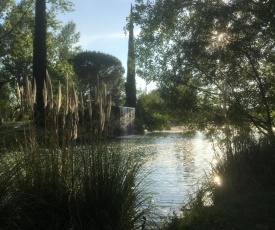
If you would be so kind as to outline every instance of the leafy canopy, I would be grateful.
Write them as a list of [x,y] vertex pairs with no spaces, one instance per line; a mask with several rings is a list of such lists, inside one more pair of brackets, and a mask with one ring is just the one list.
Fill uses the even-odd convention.
[[160,96],[160,94],[158,90],[154,90],[148,94],[141,94],[138,99],[137,102],[136,114],[137,122],[138,126],[143,126],[141,127],[137,127],[141,129],[141,130],[146,129],[149,131],[157,131],[155,130],[161,131],[166,129],[170,129],[170,123],[169,114],[164,112],[165,110],[166,112],[166,106],[164,101]]
[[111,55],[99,52],[93,51],[86,51],[76,54],[71,60],[73,67],[78,79],[80,89],[83,94],[92,98],[90,99],[95,99],[96,92],[96,88],[101,87],[105,83],[107,92],[111,95],[115,103],[119,103],[119,102],[124,85],[123,75],[124,73],[124,69],[120,60],[115,57]]
[[[0,21],[0,79],[10,79],[16,77],[16,81],[21,85],[25,84],[25,77],[33,75],[32,74],[33,42],[34,14],[34,1],[28,0],[15,1],[11,0],[6,0],[0,2],[0,14],[2,17]],[[48,31],[47,36],[48,55],[47,53],[49,71],[53,77],[57,76],[60,80],[62,74],[64,78],[65,73],[72,72],[72,69],[67,61],[75,52],[79,52],[80,48],[75,44],[79,41],[80,34],[76,32],[76,27],[75,23],[71,21],[63,26],[56,18],[57,11],[72,11],[72,3],[69,1],[60,0],[58,1],[48,1],[47,14]],[[12,88],[16,88],[14,84]]]
[[[28,76],[32,76],[33,68],[32,64],[33,56],[33,41],[34,23],[35,1],[31,0],[4,0],[0,2],[0,81],[15,80],[10,82],[9,86],[2,89],[2,91],[5,90],[5,94],[12,98],[16,95],[16,82],[18,82],[19,86],[25,85],[26,77]],[[64,82],[64,77],[66,73],[72,74],[73,71],[71,66],[68,62],[68,60],[75,52],[79,52],[80,47],[76,46],[80,35],[76,31],[76,23],[70,22],[63,26],[56,18],[57,12],[65,12],[72,11],[72,3],[67,0],[49,0],[47,3],[47,45],[48,50],[47,54],[48,64],[48,69],[51,75],[57,82],[59,80]],[[9,100],[4,100],[4,96],[2,101],[11,104]]]
[[190,103],[182,103],[182,113],[192,119],[194,123],[198,123],[204,126],[214,122],[218,125],[225,123],[240,126],[248,126],[252,125],[265,135],[273,137],[274,113],[275,101],[273,97],[275,86],[274,76],[275,62],[274,36],[275,28],[274,23],[275,1],[242,0],[220,1],[212,0],[202,1],[188,0],[184,1],[170,0],[148,1],[136,0],[135,13],[135,21],[141,28],[140,36],[137,40],[137,61],[139,75],[148,80],[157,80],[167,99],[176,98],[175,94],[182,95],[182,91],[177,87],[187,87],[192,93],[186,96]]

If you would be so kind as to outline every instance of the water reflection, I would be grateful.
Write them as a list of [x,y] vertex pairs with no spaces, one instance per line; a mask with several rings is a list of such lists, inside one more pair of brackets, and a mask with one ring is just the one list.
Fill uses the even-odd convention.
[[148,186],[148,191],[152,198],[152,202],[158,207],[161,214],[166,214],[174,212],[179,212],[180,208],[188,197],[190,190],[195,189],[199,184],[201,179],[204,174],[205,170],[209,169],[211,160],[214,155],[211,145],[204,137],[202,133],[196,133],[192,136],[187,136],[180,133],[154,133],[141,136],[129,136],[126,138],[121,138],[120,143],[123,147],[127,146],[133,150],[135,154],[138,154],[147,159],[147,163],[144,169],[151,173],[146,177],[145,182]]

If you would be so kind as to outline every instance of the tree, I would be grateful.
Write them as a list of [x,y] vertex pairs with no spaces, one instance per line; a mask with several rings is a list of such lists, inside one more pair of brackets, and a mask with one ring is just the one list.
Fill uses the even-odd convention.
[[11,109],[14,105],[14,98],[11,97],[10,90],[7,84],[0,86],[0,124],[1,126],[2,118],[10,117],[8,116],[12,115],[10,113]]
[[[33,75],[36,85],[36,101],[34,113],[36,122],[38,126],[43,126],[44,122],[45,109],[43,92],[44,84],[46,80],[47,62],[47,30],[46,7],[46,0],[36,0],[35,11],[35,25],[34,32],[33,55]],[[53,1],[53,3],[57,3],[59,1]]]
[[0,9],[0,14],[1,12],[3,17],[0,26],[0,59],[1,73],[0,71],[1,78],[6,80],[12,78],[16,77],[16,81],[20,82],[22,75],[27,75],[31,65],[32,59],[31,55],[32,51],[32,36],[30,26],[34,27],[33,26],[33,19],[32,15],[31,4],[27,1],[22,1],[17,4],[13,1],[9,0],[1,2],[2,3],[6,3],[4,7]]
[[192,98],[196,97],[196,103],[190,107],[183,107],[190,111],[189,117],[194,118],[192,122],[208,125],[213,122],[220,126],[229,123],[231,127],[244,125],[248,127],[252,125],[265,135],[274,141],[274,134],[272,128],[274,124],[274,112],[275,102],[272,98],[275,89],[274,74],[274,44],[274,25],[272,17],[275,11],[275,5],[273,1],[250,1],[246,0],[220,1],[211,0],[205,1],[195,1],[191,0],[181,1],[170,1],[162,0],[154,2],[137,0],[135,15],[135,19],[141,28],[140,36],[137,41],[139,73],[148,80],[157,80],[162,88],[171,94],[176,92],[176,84],[193,89]]
[[96,93],[95,91],[98,86],[100,87],[104,84],[106,85],[106,89],[109,94],[111,94],[112,98],[115,103],[119,103],[120,98],[123,85],[123,79],[124,69],[120,60],[115,57],[111,55],[93,51],[87,51],[78,54],[71,59],[72,64],[75,72],[78,78],[80,91],[87,97],[89,97],[94,100],[96,99],[95,97]]
[[4,0],[0,2],[0,19],[1,17],[0,26],[0,57],[2,57],[6,55],[9,48],[8,43],[9,45],[9,40],[13,37],[15,32],[29,20],[29,12],[32,11],[32,7],[33,5],[32,1],[24,0],[20,1],[10,0]]
[[[25,86],[26,76],[33,76],[33,65],[32,61],[33,57],[33,36],[35,16],[34,12],[35,6],[35,1],[27,0],[16,1],[9,0],[5,1],[1,1],[0,5],[6,2],[5,7],[0,8],[0,14],[2,15],[2,19],[0,23],[0,47],[0,81],[5,81],[11,79],[15,79],[14,81],[10,81],[9,87],[4,88],[9,90],[9,93],[16,95],[17,82],[21,86]],[[63,80],[66,73],[70,73],[72,76],[72,68],[66,59],[65,54],[63,54],[63,58],[60,58],[60,49],[65,50],[68,46],[68,55],[67,59],[79,48],[69,42],[77,42],[77,38],[79,38],[79,34],[75,32],[75,24],[70,22],[62,27],[60,22],[56,18],[56,11],[71,11],[71,4],[69,1],[61,0],[56,1],[50,0],[47,9],[47,27],[50,28],[47,32],[47,47],[48,69],[54,81]],[[66,30],[66,35],[61,39],[62,34],[64,34]],[[68,26],[71,30],[72,34],[67,30]]]
[[[0,3],[0,19],[1,17],[0,24],[0,58],[8,54],[10,41],[18,31],[23,30],[21,29],[34,24],[34,17],[33,17],[35,6],[35,1],[31,0],[2,0]],[[48,25],[54,30],[56,30],[60,23],[56,19],[57,12],[67,12],[72,11],[72,3],[68,0],[48,0],[49,6],[47,10]],[[33,26],[32,29],[33,32]]]
[[[141,132],[144,128],[150,131],[154,131],[158,130],[161,131],[165,129],[170,129],[170,124],[169,115],[164,111],[167,111],[166,108],[164,100],[162,99],[158,90],[154,90],[148,94],[141,94],[139,97],[137,101],[136,118],[136,122],[138,126],[143,126]],[[141,129],[140,127],[137,128]]]
[[60,32],[57,36],[58,46],[55,48],[57,48],[58,58],[61,61],[67,61],[74,55],[81,50],[80,46],[76,46],[75,44],[79,42],[80,37],[80,33],[78,32],[76,32],[76,24],[72,21],[70,21],[62,27]]
[[[22,87],[25,83],[25,78],[32,75],[33,41],[33,36],[32,32],[34,24],[33,21],[33,15],[31,12],[30,17],[30,23],[26,23],[19,27],[19,29],[15,31],[8,41],[8,48],[5,55],[0,59],[1,66],[0,71],[1,79],[16,78],[16,82]],[[76,28],[74,22],[69,22],[62,27],[58,27],[58,30],[52,30],[47,32],[47,48],[48,70],[53,79],[54,82],[63,81],[64,76],[68,73],[71,77],[73,74],[72,65],[68,61],[70,57],[80,50],[80,47],[75,45],[78,41],[80,35],[75,30]],[[11,84],[13,90],[16,91],[16,84]]]
[[45,111],[44,100],[43,94],[44,82],[46,82],[47,60],[47,49],[46,40],[47,32],[46,9],[46,0],[36,0],[35,13],[35,25],[34,32],[33,55],[33,76],[37,87],[36,92],[36,99],[35,114],[34,112],[36,124],[39,126],[43,126],[44,122]]
[[68,75],[69,79],[73,77],[74,73],[72,64],[70,63],[70,59],[78,53],[81,52],[81,47],[76,44],[79,42],[80,37],[80,33],[76,31],[76,24],[72,21],[70,21],[67,23],[58,30],[58,33],[48,33],[48,43],[47,41],[48,47],[48,70],[52,79],[53,84],[57,86],[59,81],[65,85],[64,76]]
[[135,70],[135,58],[134,39],[134,35],[133,31],[134,29],[132,11],[132,7],[131,5],[131,10],[128,27],[129,32],[128,51],[127,70],[127,80],[125,85],[126,97],[126,106],[132,107],[136,107],[136,89]]

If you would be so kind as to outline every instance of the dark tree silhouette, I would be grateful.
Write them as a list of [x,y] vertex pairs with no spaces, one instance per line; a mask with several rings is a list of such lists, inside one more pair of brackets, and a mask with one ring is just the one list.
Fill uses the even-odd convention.
[[95,88],[97,85],[102,86],[103,82],[106,86],[107,92],[111,94],[113,101],[117,104],[119,103],[123,86],[123,79],[124,69],[120,60],[115,57],[111,55],[99,52],[93,51],[86,51],[76,54],[71,60],[75,72],[78,78],[79,89],[86,97],[90,96],[91,99],[95,99]]
[[35,121],[37,126],[43,126],[44,122],[45,109],[44,107],[43,92],[44,80],[46,79],[47,59],[46,35],[47,30],[46,11],[46,0],[36,0],[35,13],[35,25],[34,32],[33,55],[33,76],[36,82],[37,90],[36,98],[35,113]]
[[134,29],[133,20],[132,7],[131,5],[131,10],[128,27],[129,32],[128,51],[127,70],[127,80],[125,85],[126,97],[126,106],[132,107],[136,107],[136,89],[135,70],[135,56],[134,39],[134,35],[133,31]]

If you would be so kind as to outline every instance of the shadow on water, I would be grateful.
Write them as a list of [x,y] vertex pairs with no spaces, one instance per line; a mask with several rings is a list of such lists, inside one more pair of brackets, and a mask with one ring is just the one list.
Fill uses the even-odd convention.
[[145,135],[135,135],[119,138],[119,144],[124,148],[131,149],[133,153],[146,158],[147,162],[145,166],[145,171],[148,171],[148,176],[143,180],[147,185],[147,189],[151,199],[151,202],[157,207],[157,211],[162,215],[166,215],[174,213],[179,213],[181,207],[187,199],[190,193],[194,191],[198,186],[206,170],[210,169],[210,163],[215,155],[211,144],[208,140],[206,140],[203,134],[198,132],[185,134],[181,133],[165,132],[157,132],[155,133],[149,133]]

